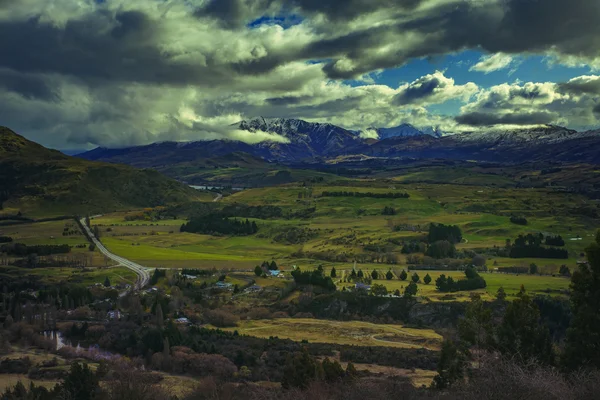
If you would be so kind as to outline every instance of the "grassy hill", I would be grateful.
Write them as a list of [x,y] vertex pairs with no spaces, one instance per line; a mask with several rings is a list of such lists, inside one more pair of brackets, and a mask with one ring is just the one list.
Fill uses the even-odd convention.
[[201,193],[152,170],[140,170],[127,166],[88,161],[68,156],[54,150],[50,150],[19,135],[5,127],[0,127],[0,208],[19,210],[24,213],[34,215],[45,215],[97,213],[125,209],[156,206],[174,202],[190,201],[199,197]]

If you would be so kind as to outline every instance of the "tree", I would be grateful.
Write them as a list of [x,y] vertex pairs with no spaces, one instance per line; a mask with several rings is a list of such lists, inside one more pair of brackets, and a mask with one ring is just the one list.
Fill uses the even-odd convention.
[[464,318],[459,321],[459,333],[461,340],[467,344],[476,348],[476,354],[478,361],[482,350],[486,350],[492,347],[494,342],[492,316],[492,310],[486,306],[479,296],[476,296],[468,306]]
[[348,362],[347,367],[345,373],[347,378],[350,379],[354,379],[357,377],[358,373],[358,372],[352,362]]
[[339,380],[343,378],[345,374],[345,372],[337,360],[331,361],[326,357],[321,364],[325,381],[330,382],[334,382]]
[[482,255],[475,255],[472,259],[472,264],[477,267],[481,267],[485,266],[486,262],[486,257]]
[[100,239],[100,230],[98,226],[99,225],[94,225],[93,229],[93,233],[96,238],[99,239]]
[[449,241],[445,240],[441,240],[432,243],[427,250],[426,255],[437,259],[446,258],[453,258],[456,253],[456,249],[453,243]]
[[404,293],[404,297],[409,298],[415,297],[418,291],[418,287],[416,283],[414,282],[410,282],[405,289]]
[[163,312],[162,308],[160,304],[156,304],[155,313],[156,319],[156,323],[158,327],[162,329],[164,325],[164,319]]
[[386,274],[386,279],[388,280],[392,280],[393,278],[393,274],[391,270],[389,270]]
[[373,284],[370,290],[372,295],[379,296],[384,296],[388,294],[388,290],[387,289],[384,285],[378,284]]
[[88,248],[88,249],[90,252],[94,252],[96,248],[96,245],[94,243],[90,243],[90,244]]
[[439,363],[437,369],[437,374],[434,378],[432,385],[432,387],[442,390],[451,387],[454,383],[463,381],[464,377],[464,373],[467,363],[464,354],[458,350],[457,346],[451,340],[445,340],[442,344]]
[[600,307],[600,229],[596,236],[596,241],[586,249],[588,264],[580,264],[572,274],[571,281],[571,305],[573,316],[567,335],[565,350],[563,359],[564,365],[567,369],[588,368],[600,368],[600,315],[598,311]]
[[399,276],[400,280],[405,281],[407,279],[408,275],[406,271],[404,270],[403,269]]
[[502,353],[510,356],[523,363],[529,362],[530,360],[534,359],[542,363],[552,365],[554,362],[554,355],[551,338],[547,326],[540,323],[540,313],[537,306],[526,293],[520,293],[517,298],[510,303],[507,308],[505,314],[497,332],[498,346],[498,350]]
[[507,296],[503,287],[502,286],[497,290],[496,299],[502,302],[505,301]]
[[379,278],[379,274],[377,270],[373,270],[371,274],[371,276],[373,280],[377,280]]
[[111,283],[108,277],[106,277],[104,283],[104,287],[111,287]]
[[411,278],[414,283],[418,283],[420,280],[420,278],[417,272],[415,272],[412,276],[412,278]]
[[337,273],[335,267],[332,267],[331,273],[330,274],[331,278],[335,278],[337,277]]
[[269,266],[269,270],[278,270],[278,268],[277,264],[274,259],[270,264]]
[[254,270],[255,275],[258,277],[262,276],[263,272],[264,272],[262,268],[261,267],[257,265]]
[[284,389],[297,388],[306,388],[311,382],[316,380],[323,375],[321,364],[316,361],[308,352],[306,348],[303,348],[301,352],[297,352],[292,356],[288,356],[283,371],[282,386]]
[[364,277],[364,273],[363,273],[362,269],[359,269],[358,274],[357,272],[357,276],[358,278],[362,278]]
[[432,280],[431,276],[427,273],[425,277],[424,278],[424,282],[426,285],[430,284]]
[[67,398],[71,400],[91,400],[95,398],[99,387],[98,379],[87,364],[82,364],[76,362],[71,365],[70,373],[65,377],[63,382],[60,387],[61,398]]
[[533,275],[538,273],[538,267],[535,263],[531,263],[529,267],[529,274]]

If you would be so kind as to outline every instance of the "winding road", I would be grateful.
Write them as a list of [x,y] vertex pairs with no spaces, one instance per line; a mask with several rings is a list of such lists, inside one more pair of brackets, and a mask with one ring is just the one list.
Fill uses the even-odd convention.
[[111,253],[95,236],[89,226],[86,225],[85,218],[81,218],[80,223],[86,231],[87,236],[92,240],[96,247],[102,254],[116,262],[120,265],[129,269],[136,273],[138,276],[135,286],[136,289],[141,289],[150,283],[150,274],[148,269],[142,266],[124,258]]

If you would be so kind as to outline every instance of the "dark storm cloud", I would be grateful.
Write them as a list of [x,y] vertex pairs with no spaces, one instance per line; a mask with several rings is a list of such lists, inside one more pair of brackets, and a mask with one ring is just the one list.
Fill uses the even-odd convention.
[[557,114],[541,111],[540,112],[526,113],[512,113],[503,115],[474,112],[465,114],[454,117],[457,123],[467,125],[478,127],[498,125],[526,125],[549,124],[556,120]]
[[558,84],[559,91],[566,93],[574,94],[578,95],[583,94],[596,94],[600,95],[600,78],[591,79],[579,78],[567,82]]
[[423,81],[423,82],[417,85],[412,85],[408,87],[400,93],[394,97],[394,104],[402,105],[413,104],[418,100],[423,99],[429,97],[433,95],[435,89],[439,88],[441,83],[439,79],[433,76],[431,79]]
[[56,100],[58,97],[56,93],[43,77],[21,74],[10,70],[0,69],[0,89],[16,93],[28,99],[37,99],[49,101]]

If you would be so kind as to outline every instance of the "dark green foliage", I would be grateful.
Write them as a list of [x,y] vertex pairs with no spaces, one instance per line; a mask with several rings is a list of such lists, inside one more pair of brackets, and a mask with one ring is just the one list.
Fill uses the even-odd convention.
[[438,375],[435,376],[431,387],[433,387],[440,390],[450,388],[453,384],[462,382],[464,379],[467,363],[464,354],[460,352],[454,343],[449,340],[445,340],[442,345],[437,371]]
[[377,270],[373,270],[371,273],[372,280],[373,279],[375,280],[379,279],[379,274]]
[[600,244],[600,231],[598,231],[595,242],[586,249],[588,264],[580,264],[577,270],[573,272],[571,280],[571,306],[573,313],[571,325],[568,330],[563,362],[566,368],[575,369],[583,367],[600,368]]
[[389,271],[386,274],[386,279],[388,280],[392,280],[393,278],[393,272],[392,274],[391,270],[387,270]]
[[57,392],[49,390],[42,386],[35,386],[32,381],[28,388],[19,380],[14,387],[5,389],[4,393],[0,396],[0,400],[53,400],[58,398]]
[[411,196],[407,193],[392,192],[386,193],[360,192],[345,192],[347,191],[333,192],[326,191],[322,192],[322,197],[347,197],[370,198],[388,198],[397,199],[401,198],[406,199]]
[[411,298],[417,295],[418,290],[418,286],[417,285],[415,282],[410,282],[405,289],[404,294],[405,297],[410,298]]
[[418,283],[420,280],[420,278],[417,272],[415,272],[412,276],[411,278],[414,283]]
[[304,243],[314,238],[318,237],[318,231],[314,229],[291,226],[287,226],[279,228],[279,231],[273,238],[274,241],[280,243],[293,244],[297,244]]
[[436,289],[442,292],[448,292],[465,291],[485,288],[487,285],[486,281],[478,274],[474,268],[466,268],[465,273],[466,279],[456,280],[456,281],[451,277],[447,277],[443,274],[436,279]]
[[180,229],[181,232],[185,232],[207,234],[218,234],[244,236],[255,234],[258,230],[257,226],[250,223],[249,220],[241,221],[234,219],[230,219],[226,217],[222,217],[217,215],[207,215],[205,216],[192,218],[189,222],[182,225]]
[[543,258],[566,259],[568,258],[568,251],[565,249],[556,248],[552,247],[548,248],[540,246],[544,238],[542,234],[536,235],[530,233],[525,236],[519,235],[510,249],[510,258]]
[[372,295],[379,296],[384,296],[388,294],[388,290],[387,289],[384,285],[378,284],[373,284],[371,287],[370,291]]
[[362,269],[359,269],[358,274],[357,272],[357,276],[358,278],[362,278],[364,277],[364,273],[363,273]]
[[565,243],[563,238],[559,235],[557,236],[547,236],[545,239],[545,244],[551,246],[565,246]]
[[4,236],[0,236],[0,243],[9,243],[13,241],[13,239],[12,237]]
[[426,255],[437,259],[448,258],[453,258],[456,254],[456,250],[454,245],[452,242],[445,240],[441,240],[432,243],[426,251]]
[[477,350],[476,354],[478,357],[481,351],[491,349],[494,344],[494,327],[492,319],[492,309],[483,302],[480,297],[476,297],[468,304],[465,316],[459,323],[459,333],[461,340],[470,346],[474,346]]
[[330,277],[335,278],[337,277],[337,275],[335,267],[332,267],[332,269],[330,273]]
[[263,272],[264,273],[263,269],[259,266],[257,265],[254,270],[255,275],[258,277],[262,276]]
[[497,331],[497,347],[500,352],[513,358],[523,363],[528,362],[533,359],[545,364],[554,364],[554,356],[551,338],[547,326],[540,323],[540,312],[536,305],[526,293],[520,293],[517,299],[513,300],[508,306],[502,321]]
[[288,356],[283,371],[282,387],[285,389],[298,388],[306,388],[311,382],[322,379],[323,374],[322,365],[312,357],[305,348],[301,352],[297,352],[292,356]]
[[500,287],[497,291],[496,295],[496,299],[500,301],[505,301],[507,296],[505,291],[503,287]]
[[277,264],[275,260],[272,260],[268,267],[269,270],[274,271],[278,270],[279,269]]
[[393,216],[391,215],[396,215],[396,210],[392,207],[385,206],[382,212],[382,215]]
[[538,273],[538,267],[535,263],[531,263],[529,267],[529,274],[533,275]]
[[459,227],[455,225],[448,225],[431,223],[429,227],[429,230],[427,238],[429,243],[431,244],[438,241],[447,241],[453,244],[460,243],[462,240],[462,233]]
[[426,285],[430,284],[432,280],[431,276],[427,273],[423,280]]
[[95,399],[99,386],[98,378],[96,376],[88,366],[87,364],[81,364],[78,362],[74,362],[71,366],[70,372],[60,386],[61,395],[71,400],[90,400]]
[[519,216],[511,216],[510,218],[510,222],[515,224],[522,225],[527,225],[528,223],[527,219],[525,217]]
[[70,253],[71,249],[68,244],[58,245],[27,245],[20,243],[15,243],[13,244],[5,244],[0,247],[0,253],[5,253],[19,257],[24,257],[31,254],[35,254],[39,256],[44,256],[56,254],[63,254]]
[[317,269],[310,271],[302,271],[298,268],[290,273],[293,277],[295,282],[300,285],[312,285],[321,287],[329,291],[335,291],[336,287],[331,277],[325,277],[322,269]]
[[570,276],[571,274],[570,269],[565,265],[561,265],[561,266],[559,270],[560,275],[565,276]]
[[406,271],[404,270],[403,269],[399,276],[400,280],[405,281],[407,279],[408,275]]
[[108,277],[106,277],[104,283],[104,287],[110,287],[111,285],[111,283]]
[[325,381],[330,382],[334,382],[340,380],[345,377],[345,372],[337,360],[331,361],[330,362],[329,358],[325,358],[322,363],[323,377]]
[[402,255],[403,254],[408,254],[417,253],[422,251],[421,244],[418,242],[413,240],[404,244],[401,250]]
[[151,284],[149,285],[156,285],[158,282],[160,278],[166,277],[166,271],[164,270],[155,269],[149,283]]

